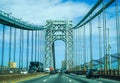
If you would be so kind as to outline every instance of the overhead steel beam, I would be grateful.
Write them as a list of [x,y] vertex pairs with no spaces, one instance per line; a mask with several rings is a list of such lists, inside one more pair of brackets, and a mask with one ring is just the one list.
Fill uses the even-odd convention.
[[36,25],[28,23],[24,21],[23,21],[20,19],[14,17],[9,14],[2,11],[0,11],[0,23],[5,25],[17,28],[21,29],[30,30],[44,30],[45,28],[45,26],[40,25]]
[[107,4],[103,6],[100,10],[89,19],[79,26],[80,27],[81,27],[89,22],[97,16],[107,8],[116,0],[110,0]]
[[85,21],[85,20],[96,8],[101,4],[103,0],[98,0],[97,2],[90,10],[80,22],[75,26],[72,28],[78,28],[78,27],[81,23]]

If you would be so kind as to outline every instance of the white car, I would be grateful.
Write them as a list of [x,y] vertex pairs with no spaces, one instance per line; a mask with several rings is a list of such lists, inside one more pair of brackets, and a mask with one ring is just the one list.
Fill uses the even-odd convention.
[[26,70],[21,70],[21,72],[19,73],[24,74],[28,74],[28,71]]
[[11,74],[14,72],[11,70],[8,72]]

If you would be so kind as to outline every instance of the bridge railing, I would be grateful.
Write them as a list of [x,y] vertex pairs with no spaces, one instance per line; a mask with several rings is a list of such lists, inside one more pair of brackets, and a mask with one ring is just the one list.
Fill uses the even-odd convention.
[[[44,26],[40,25],[37,25],[23,21],[21,18],[12,17],[14,16],[10,15],[13,13],[7,13],[0,10],[0,19],[6,22],[1,22],[4,24],[18,28],[22,28],[30,30],[41,30],[45,29]],[[6,23],[7,22],[9,23]]]

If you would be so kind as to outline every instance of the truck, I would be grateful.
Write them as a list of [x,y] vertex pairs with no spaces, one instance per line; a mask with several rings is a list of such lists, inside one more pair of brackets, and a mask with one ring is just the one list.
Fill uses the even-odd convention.
[[43,72],[43,63],[39,62],[30,62],[29,71],[30,73],[37,72]]

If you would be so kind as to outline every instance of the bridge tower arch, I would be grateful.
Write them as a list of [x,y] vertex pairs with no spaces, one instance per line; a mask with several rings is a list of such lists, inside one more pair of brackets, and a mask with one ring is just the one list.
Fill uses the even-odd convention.
[[63,40],[65,43],[65,50],[66,48],[65,52],[65,56],[66,68],[67,69],[71,70],[73,67],[73,30],[71,29],[72,27],[72,21],[68,20],[70,21],[66,20],[48,20],[47,23],[46,27],[47,26],[46,30],[45,39],[45,60],[44,58],[45,63],[44,67],[46,68],[50,68],[51,67],[55,68],[55,62],[54,58],[55,60],[54,49],[54,41],[59,40]]

